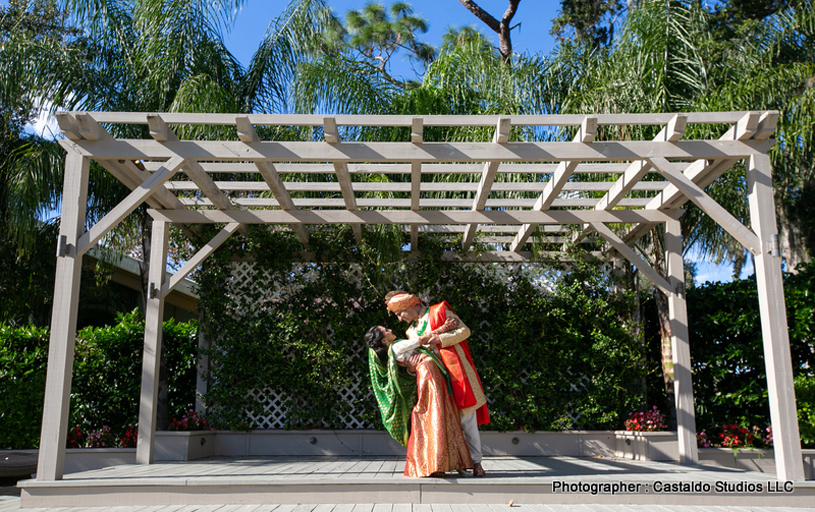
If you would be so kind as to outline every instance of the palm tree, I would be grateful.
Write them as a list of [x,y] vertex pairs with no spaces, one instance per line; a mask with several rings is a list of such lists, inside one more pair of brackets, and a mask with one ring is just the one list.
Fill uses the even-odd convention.
[[[19,52],[18,63],[38,63],[36,70],[29,64],[24,72],[38,78],[29,94],[48,100],[57,108],[100,111],[141,111],[156,112],[179,111],[244,112],[281,109],[288,99],[287,84],[297,61],[300,42],[306,34],[294,32],[311,22],[320,25],[319,13],[325,11],[325,4],[318,0],[300,0],[290,5],[280,22],[264,41],[247,72],[225,47],[222,35],[242,1],[224,2],[192,2],[169,0],[69,0],[65,3],[72,12],[71,22],[81,30],[82,37],[67,38],[67,44],[54,48],[38,46]],[[47,161],[48,155],[61,155],[57,144],[50,142],[27,147],[26,159],[17,159],[24,166],[37,166],[42,172],[34,181],[37,186],[53,190],[52,195],[33,201],[39,207],[59,204],[59,189],[52,184],[61,183],[62,165],[57,161]],[[109,238],[106,244],[147,255],[151,244],[151,221],[144,206],[131,214]],[[93,223],[119,202],[130,191],[103,169],[93,164],[91,206],[88,211],[88,222]],[[119,126],[108,128],[114,137],[148,138],[147,127]],[[205,129],[178,133],[179,137],[237,137],[216,128],[212,133]],[[147,288],[148,260],[144,258],[141,271],[144,295]],[[168,424],[170,412],[160,407],[159,424]],[[17,75],[3,75],[10,79]]]
[[[778,134],[782,143],[775,147],[773,157],[782,231],[801,232],[785,209],[795,210],[793,206],[807,188],[812,189],[812,134],[806,127],[812,124],[812,92],[806,85],[814,77],[812,62],[813,21],[811,1],[804,1],[760,23],[746,23],[743,36],[728,40],[716,39],[710,14],[697,2],[653,0],[640,2],[626,20],[610,48],[597,49],[593,46],[563,42],[558,50],[566,68],[575,62],[582,62],[582,67],[572,67],[574,85],[564,92],[562,112],[657,112],[780,109],[782,113]],[[719,259],[743,260],[746,254],[725,231],[692,204],[682,219],[686,250],[692,247],[703,254],[709,254]],[[709,186],[706,191],[746,225],[750,222],[743,174],[735,172],[727,174]],[[666,392],[670,398],[673,392],[673,376],[667,302],[659,291],[654,290],[661,326],[663,374]],[[663,266],[661,234],[657,233],[641,241],[640,250],[659,270]],[[620,134],[616,138],[634,135],[638,138],[652,137],[654,133]],[[785,254],[788,264],[801,257],[788,250]],[[717,127],[696,128],[709,131],[706,136],[718,137]],[[797,203],[800,212],[812,202]]]

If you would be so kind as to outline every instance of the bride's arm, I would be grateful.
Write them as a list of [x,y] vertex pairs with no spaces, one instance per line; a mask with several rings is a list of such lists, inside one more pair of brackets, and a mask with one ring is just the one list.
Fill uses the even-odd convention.
[[418,337],[413,339],[395,341],[392,345],[392,349],[396,360],[403,363],[407,361],[408,357],[405,354],[414,350],[421,345]]

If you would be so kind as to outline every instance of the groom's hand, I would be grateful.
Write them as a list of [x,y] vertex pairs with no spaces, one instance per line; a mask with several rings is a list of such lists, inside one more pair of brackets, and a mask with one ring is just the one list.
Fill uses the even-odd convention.
[[441,340],[439,336],[440,335],[433,333],[435,334],[431,334],[427,342],[428,345],[441,345]]

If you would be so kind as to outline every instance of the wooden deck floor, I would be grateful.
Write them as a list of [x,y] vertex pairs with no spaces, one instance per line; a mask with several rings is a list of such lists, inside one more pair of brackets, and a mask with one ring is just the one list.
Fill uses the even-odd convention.
[[455,505],[439,504],[289,504],[245,505],[194,505],[91,507],[71,507],[19,509],[19,498],[0,497],[0,512],[188,512],[815,512],[815,508],[771,507],[698,506],[676,505],[618,505],[572,504],[568,505],[518,504],[459,504]]
[[[483,461],[489,477],[406,478],[402,475],[404,460],[400,457],[333,458],[265,457],[261,458],[222,458],[200,461],[119,466],[72,474],[57,482],[24,481],[20,483],[23,507],[39,510],[56,507],[142,506],[141,512],[216,512],[269,512],[269,505],[314,504],[312,509],[298,509],[297,512],[364,512],[346,505],[365,504],[390,506],[385,512],[461,512],[457,509],[422,508],[418,505],[508,504],[510,500],[531,510],[596,510],[579,508],[550,508],[561,505],[681,505],[728,507],[812,507],[815,512],[815,481],[795,482],[785,486],[770,474],[710,466],[683,466],[673,463],[606,458],[536,457],[492,457]],[[291,512],[291,507],[275,507],[273,512]],[[215,504],[239,508],[212,508]]]

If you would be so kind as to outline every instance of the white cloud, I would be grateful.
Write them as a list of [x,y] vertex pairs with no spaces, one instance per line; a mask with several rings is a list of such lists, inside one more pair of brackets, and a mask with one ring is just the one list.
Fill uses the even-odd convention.
[[24,128],[26,132],[35,134],[46,139],[53,140],[61,137],[61,133],[56,119],[51,113],[53,110],[53,103],[49,101],[41,101],[39,105],[39,114],[36,120],[31,123],[27,123]]

